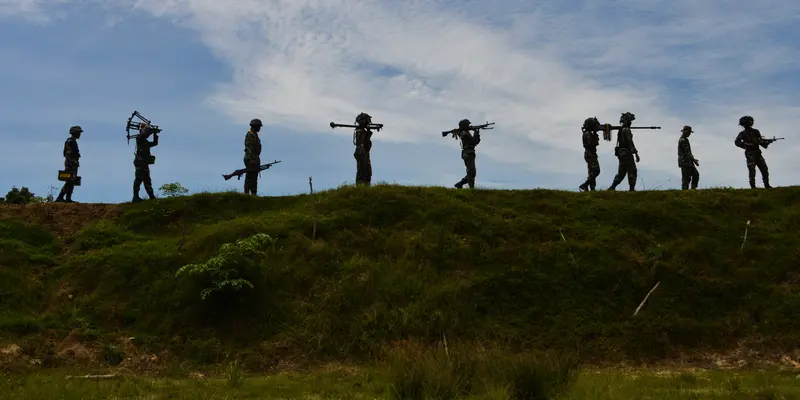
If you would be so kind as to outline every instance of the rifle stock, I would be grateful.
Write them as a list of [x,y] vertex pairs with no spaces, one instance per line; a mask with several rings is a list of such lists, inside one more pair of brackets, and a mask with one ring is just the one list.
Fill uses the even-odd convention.
[[240,169],[236,170],[229,174],[222,174],[223,177],[226,181],[230,179],[235,176],[237,177],[237,180],[240,180],[242,175],[248,172],[260,172],[264,170],[269,169],[272,165],[282,162],[277,160],[270,163],[261,165],[257,170],[251,170],[247,168]]

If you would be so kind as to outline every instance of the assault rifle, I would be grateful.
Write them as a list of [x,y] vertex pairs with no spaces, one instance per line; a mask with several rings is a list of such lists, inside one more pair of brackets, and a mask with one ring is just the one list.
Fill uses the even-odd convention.
[[[600,124],[603,132],[603,136],[604,140],[609,141],[613,139],[611,134],[612,130],[618,130],[622,128],[622,126],[614,126],[610,124],[606,123],[607,124]],[[632,130],[649,129],[653,130],[662,128],[659,126],[651,126],[647,127],[641,126],[632,126],[628,128]]]
[[240,169],[236,170],[230,174],[223,174],[223,177],[226,181],[230,179],[235,175],[239,181],[242,175],[248,172],[260,172],[264,170],[269,169],[272,165],[282,162],[277,160],[267,164],[261,165],[257,171],[255,169],[251,170],[247,168]]
[[[489,126],[494,125],[496,124],[492,121],[491,123],[487,122],[487,123],[479,125],[471,125],[466,129],[471,130],[476,130],[474,131],[483,130],[491,130],[495,128]],[[442,137],[446,137],[449,133],[453,138],[457,138],[456,133],[460,130],[458,129],[459,128],[448,131],[443,131],[442,133]]]
[[[163,131],[157,126],[151,124],[151,121],[146,118],[140,113],[138,111],[134,111],[128,119],[126,126],[127,140],[129,145],[130,139],[139,137],[139,134],[131,134],[130,131],[132,130],[141,132],[142,128],[148,127],[150,132],[154,134],[157,134]],[[141,122],[136,122],[132,120],[137,117]]]
[[[345,124],[340,124],[332,122],[329,124],[332,129],[338,127],[356,128],[359,126],[355,125]],[[378,131],[382,129],[384,125],[382,124],[371,123],[367,125],[368,130],[369,129],[374,129]]]
[[784,140],[786,138],[776,138],[774,135],[773,138],[763,138],[763,136],[760,140],[765,143],[768,144],[770,144],[776,141],[780,140]]

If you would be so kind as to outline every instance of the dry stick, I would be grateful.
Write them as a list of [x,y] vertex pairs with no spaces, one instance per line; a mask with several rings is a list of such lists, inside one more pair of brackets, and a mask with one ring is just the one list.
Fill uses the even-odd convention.
[[446,335],[443,331],[443,340],[445,352],[448,359],[449,361],[450,359],[449,351],[447,343]]
[[647,301],[651,295],[659,285],[660,281],[655,284],[655,285],[648,293],[646,296],[636,309],[634,313],[633,312],[633,316],[636,316],[642,308]]
[[[576,267],[578,266],[575,258],[568,246],[568,251]],[[567,242],[560,228],[559,227],[559,232],[562,239],[566,244]]]
[[[313,227],[312,236],[312,240],[315,240],[316,235],[317,223],[316,209],[314,215]],[[312,178],[310,175],[309,180],[310,193],[312,196],[314,192],[313,189]]]
[[110,379],[121,378],[121,376],[113,374],[109,374],[107,375],[95,375],[73,376],[67,376],[66,378],[67,380],[72,379],[88,379],[95,380]]
[[744,235],[742,244],[740,248],[740,251],[744,250],[743,249],[747,238],[748,228],[750,224],[750,223],[749,219],[746,224],[746,227]]

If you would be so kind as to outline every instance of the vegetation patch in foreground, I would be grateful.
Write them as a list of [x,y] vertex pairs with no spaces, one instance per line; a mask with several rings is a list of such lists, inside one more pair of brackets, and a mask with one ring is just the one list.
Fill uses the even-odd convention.
[[[480,344],[519,351],[548,350],[579,355],[581,362],[659,361],[691,354],[747,348],[769,355],[793,355],[800,329],[796,314],[800,306],[800,189],[574,193],[548,190],[494,191],[376,185],[372,187],[347,187],[308,195],[260,198],[233,193],[180,196],[110,207],[81,204],[2,205],[0,215],[0,346],[18,345],[23,360],[55,367],[76,362],[132,368],[132,362],[147,357],[148,362],[212,364],[240,361],[244,370],[266,370],[303,362],[371,362],[395,341],[414,340],[432,346],[446,336],[452,346]],[[658,287],[636,317],[632,313],[657,283]]]

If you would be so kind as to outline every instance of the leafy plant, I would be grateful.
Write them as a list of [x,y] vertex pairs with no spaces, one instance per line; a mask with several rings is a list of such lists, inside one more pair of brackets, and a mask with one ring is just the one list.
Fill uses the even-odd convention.
[[191,264],[183,266],[177,272],[175,276],[179,277],[183,275],[196,277],[206,282],[208,286],[200,291],[200,297],[204,300],[215,293],[231,291],[235,292],[247,288],[253,289],[253,282],[245,278],[255,275],[259,272],[261,259],[266,255],[265,249],[275,242],[273,238],[266,234],[261,233],[235,242],[222,245],[218,255],[201,264]]
[[172,183],[163,184],[159,189],[165,197],[171,197],[182,196],[188,194],[189,190],[181,185],[180,183],[176,182]]
[[23,186],[22,188],[13,187],[4,197],[0,198],[0,203],[9,204],[29,204],[49,202],[53,202],[53,196],[51,193],[46,197],[37,196],[31,192],[29,188]]

